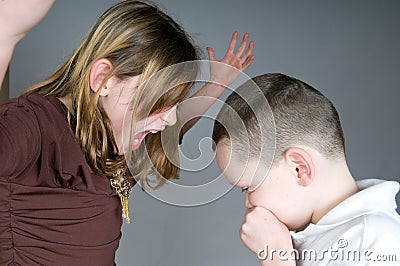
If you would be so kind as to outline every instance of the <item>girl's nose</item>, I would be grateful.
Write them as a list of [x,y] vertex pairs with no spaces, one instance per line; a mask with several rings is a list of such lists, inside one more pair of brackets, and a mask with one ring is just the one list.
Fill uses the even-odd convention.
[[162,115],[161,119],[164,121],[165,125],[170,126],[175,125],[177,121],[176,106],[174,106],[174,107],[167,111]]

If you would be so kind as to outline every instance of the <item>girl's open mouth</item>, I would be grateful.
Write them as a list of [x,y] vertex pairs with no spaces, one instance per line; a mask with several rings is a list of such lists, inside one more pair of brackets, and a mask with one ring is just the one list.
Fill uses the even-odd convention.
[[141,132],[134,137],[133,145],[132,149],[135,150],[139,148],[142,142],[146,136],[147,135],[150,133],[156,134],[155,133],[159,132],[159,130],[146,130],[148,131]]

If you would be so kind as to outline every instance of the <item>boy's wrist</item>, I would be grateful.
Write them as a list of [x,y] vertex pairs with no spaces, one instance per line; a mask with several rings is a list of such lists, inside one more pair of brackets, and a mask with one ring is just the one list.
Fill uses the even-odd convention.
[[263,266],[296,266],[296,262],[291,260],[285,261],[269,261],[263,260],[265,261],[260,261],[260,265]]

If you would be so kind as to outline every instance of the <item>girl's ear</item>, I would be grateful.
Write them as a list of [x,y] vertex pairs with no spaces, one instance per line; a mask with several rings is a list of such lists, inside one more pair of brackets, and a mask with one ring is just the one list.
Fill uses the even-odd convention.
[[109,74],[112,71],[113,67],[111,61],[103,58],[96,61],[95,62],[92,66],[90,72],[90,85],[91,89],[96,93],[99,89],[100,91],[99,96],[107,96],[111,90],[106,86],[105,82],[103,85],[104,80]]
[[296,176],[298,184],[305,187],[309,186],[312,182],[314,178],[315,174],[315,170],[313,161],[311,156],[306,150],[297,147],[293,147],[286,150],[284,157],[286,162],[289,166],[294,176]]

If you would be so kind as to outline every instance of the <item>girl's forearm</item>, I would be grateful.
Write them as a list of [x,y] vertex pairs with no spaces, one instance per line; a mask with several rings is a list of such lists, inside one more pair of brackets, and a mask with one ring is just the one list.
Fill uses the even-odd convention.
[[14,50],[15,44],[13,43],[4,43],[2,44],[0,39],[0,42],[0,86],[3,82],[3,80],[5,75],[12,56]]
[[181,131],[183,135],[198,122],[202,115],[207,112],[207,111],[224,92],[225,87],[214,83],[208,82],[202,87],[192,96],[190,98],[186,103],[183,103],[180,109],[181,117],[182,121],[185,121]]

